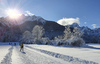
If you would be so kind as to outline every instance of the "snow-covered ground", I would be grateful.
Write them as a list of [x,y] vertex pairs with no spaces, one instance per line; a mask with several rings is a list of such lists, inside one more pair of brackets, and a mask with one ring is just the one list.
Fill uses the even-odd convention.
[[9,51],[9,48],[12,46],[8,46],[8,43],[0,43],[0,64],[2,62],[6,55]]
[[8,45],[2,44],[0,46],[0,64],[100,64],[100,60],[99,62],[100,56],[100,44],[86,44],[89,46],[85,47],[66,47],[58,46],[42,45],[38,45],[34,44],[30,45],[25,45],[24,48],[24,52],[20,52],[19,49],[20,49],[19,45],[15,46]]
[[[43,45],[28,45],[29,47],[37,49],[40,51],[41,51],[44,53],[49,51],[52,52],[60,54],[69,56],[75,58],[73,59],[77,58],[83,60],[92,61],[100,64],[100,44],[87,44],[87,46],[85,47],[61,47],[57,46]],[[45,54],[49,54],[49,55],[51,54],[47,53]],[[43,52],[44,50],[45,52]]]

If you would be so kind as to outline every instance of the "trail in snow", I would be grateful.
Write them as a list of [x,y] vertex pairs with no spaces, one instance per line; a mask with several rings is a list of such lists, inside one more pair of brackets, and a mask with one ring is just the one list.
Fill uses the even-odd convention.
[[26,46],[30,46],[34,48],[48,51],[61,54],[64,55],[70,56],[75,58],[79,58],[85,60],[92,61],[100,64],[100,50],[99,47],[100,49],[100,44],[85,44],[89,46],[81,47],[70,47],[58,46],[46,45],[42,45],[32,44],[34,45],[30,44],[32,45],[28,45]]
[[30,60],[32,59],[28,57],[31,56],[26,53],[22,52],[19,51],[19,47],[17,45],[15,48],[14,46],[12,57],[12,64],[36,64]]
[[0,64],[11,64],[12,58],[11,59],[13,47],[13,45],[10,49],[9,47],[9,52],[7,53],[5,57]]
[[0,45],[0,63],[1,63],[7,54],[8,52],[9,54],[9,50],[8,49],[12,46],[4,45]]
[[39,49],[29,46],[25,46],[27,47],[41,52],[47,54],[56,58],[59,58],[64,60],[65,61],[70,62],[70,64],[98,64],[98,63],[91,61],[84,60],[77,58],[65,55],[57,53],[56,53],[49,51]]
[[[10,45],[1,47],[0,48],[3,48],[5,50],[1,51],[2,49],[0,51],[1,52],[3,52],[4,53],[3,57],[0,62],[0,64],[99,64],[97,63],[92,61],[82,60],[82,59],[71,56],[66,55],[58,53],[53,51],[49,51],[44,49],[35,48],[35,47],[29,45],[25,45],[24,50],[24,52],[20,52],[19,48],[20,50],[20,47],[18,46],[8,46]],[[3,53],[0,53],[1,54]],[[1,55],[0,56],[1,58]]]
[[48,56],[41,54],[41,52],[38,52],[33,49],[25,48],[25,51],[24,49],[25,52],[19,52],[19,46],[15,46],[17,47],[14,47],[12,55],[12,64],[67,64],[65,63],[70,64],[62,60],[58,59],[52,57],[52,58]]

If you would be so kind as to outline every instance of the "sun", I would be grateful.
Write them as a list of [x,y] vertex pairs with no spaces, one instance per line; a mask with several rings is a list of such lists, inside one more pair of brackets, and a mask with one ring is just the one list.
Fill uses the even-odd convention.
[[16,9],[8,9],[6,12],[8,16],[12,19],[16,19],[21,15],[20,12]]

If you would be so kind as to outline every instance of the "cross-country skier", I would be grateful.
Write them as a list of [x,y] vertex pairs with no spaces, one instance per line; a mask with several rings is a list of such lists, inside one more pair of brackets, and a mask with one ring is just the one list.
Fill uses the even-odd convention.
[[24,51],[24,48],[23,50],[24,46],[22,43],[20,46],[20,51]]

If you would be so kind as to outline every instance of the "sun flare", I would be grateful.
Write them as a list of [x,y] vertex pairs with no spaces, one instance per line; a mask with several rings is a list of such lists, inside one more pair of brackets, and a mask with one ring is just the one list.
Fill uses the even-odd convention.
[[8,9],[6,12],[9,17],[13,19],[16,19],[21,15],[19,11],[15,9]]

